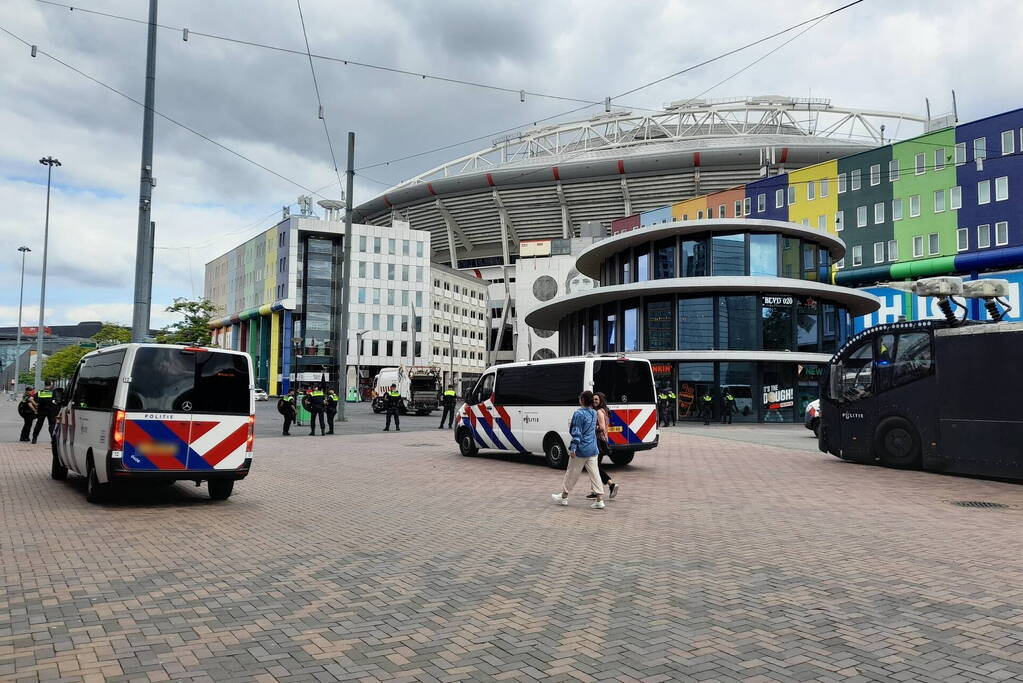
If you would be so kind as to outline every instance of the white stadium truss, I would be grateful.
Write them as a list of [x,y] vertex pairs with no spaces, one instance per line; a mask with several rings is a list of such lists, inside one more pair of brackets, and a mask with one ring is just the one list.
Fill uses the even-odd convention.
[[950,122],[901,113],[836,107],[828,99],[763,96],[712,100],[693,100],[667,105],[663,111],[640,113],[625,111],[606,113],[582,121],[532,128],[498,139],[489,147],[442,164],[396,186],[356,209],[367,222],[387,225],[394,216],[411,222],[413,228],[432,231],[435,255],[446,261],[449,241],[454,242],[459,259],[501,255],[504,242],[514,254],[518,240],[571,236],[581,221],[609,222],[614,218],[662,206],[696,195],[727,189],[771,174],[850,154],[946,125]]

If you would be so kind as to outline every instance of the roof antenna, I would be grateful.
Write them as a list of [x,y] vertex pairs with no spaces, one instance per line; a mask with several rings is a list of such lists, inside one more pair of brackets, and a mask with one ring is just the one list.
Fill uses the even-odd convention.
[[955,122],[957,123],[959,122],[957,108],[956,94],[954,89],[951,90],[952,96],[953,113]]

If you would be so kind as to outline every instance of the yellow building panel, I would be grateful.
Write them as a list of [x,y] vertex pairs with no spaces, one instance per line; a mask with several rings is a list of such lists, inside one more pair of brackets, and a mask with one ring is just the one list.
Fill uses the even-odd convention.
[[[837,184],[838,166],[837,160],[831,160],[819,164],[788,172],[789,186],[785,200],[787,204],[790,196],[794,192],[794,203],[788,204],[788,220],[795,223],[805,224],[817,228],[823,227],[832,234],[836,234],[835,220],[838,209],[838,201]],[[776,202],[776,197],[770,196],[767,201]]]
[[279,352],[281,328],[281,319],[284,314],[284,311],[270,314],[271,327],[270,328],[270,353],[269,364],[268,393],[271,395],[279,395],[277,376],[279,372]]
[[706,194],[702,196],[687,200],[672,205],[672,217],[676,220],[694,220],[700,218],[706,218],[707,200]]
[[265,244],[264,287],[262,303],[271,303],[276,300],[277,272],[277,229],[275,227],[268,230],[264,235]]

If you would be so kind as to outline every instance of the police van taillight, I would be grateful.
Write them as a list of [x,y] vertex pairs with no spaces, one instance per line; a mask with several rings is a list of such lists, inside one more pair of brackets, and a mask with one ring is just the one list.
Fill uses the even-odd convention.
[[254,435],[255,415],[250,415],[248,419],[248,430],[246,444],[246,452],[251,453],[253,450],[254,439]]
[[123,451],[125,426],[126,418],[125,411],[119,409],[114,411],[114,416],[111,425],[111,430],[110,439],[111,449],[115,451]]

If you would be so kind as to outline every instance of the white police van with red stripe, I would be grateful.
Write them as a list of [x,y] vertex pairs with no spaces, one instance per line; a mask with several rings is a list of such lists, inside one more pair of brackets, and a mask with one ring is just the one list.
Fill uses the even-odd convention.
[[98,503],[106,498],[112,486],[148,480],[169,483],[179,480],[207,481],[210,497],[222,501],[230,496],[235,481],[248,475],[252,456],[254,429],[253,376],[251,359],[246,353],[213,348],[131,343],[100,349],[84,356],[61,400],[52,442],[52,478],[62,480],[71,471],[87,478],[87,500]]
[[454,434],[462,455],[473,456],[481,449],[543,454],[551,467],[564,468],[568,462],[567,446],[570,442],[569,423],[573,412],[579,407],[578,396],[584,389],[606,394],[611,415],[608,435],[611,461],[620,465],[629,464],[637,451],[657,447],[658,437],[655,386],[649,360],[624,356],[604,355],[503,364],[488,368],[465,398],[465,402],[458,414]]

